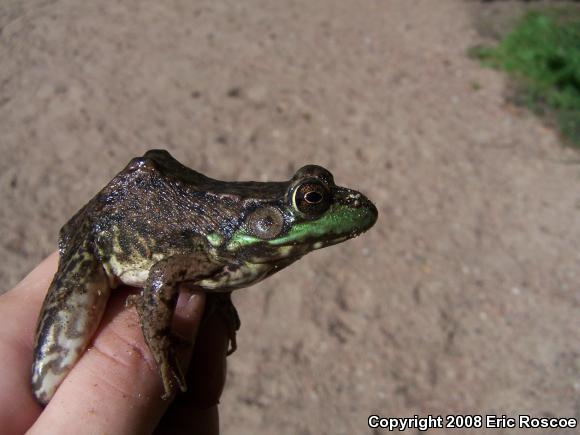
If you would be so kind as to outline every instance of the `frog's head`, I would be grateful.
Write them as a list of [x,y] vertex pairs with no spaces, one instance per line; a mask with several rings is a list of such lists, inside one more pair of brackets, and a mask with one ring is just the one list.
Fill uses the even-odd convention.
[[226,249],[256,264],[273,264],[278,269],[296,260],[308,252],[338,243],[355,237],[372,227],[376,221],[378,213],[375,205],[359,192],[335,185],[332,174],[327,170],[317,165],[310,165],[300,168],[288,183],[278,183],[282,188],[275,197],[258,202],[248,209],[241,224],[228,242]]

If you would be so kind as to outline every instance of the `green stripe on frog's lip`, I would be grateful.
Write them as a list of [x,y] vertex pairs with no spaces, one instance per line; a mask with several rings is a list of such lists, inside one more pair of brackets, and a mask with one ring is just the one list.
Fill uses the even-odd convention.
[[326,213],[321,217],[314,221],[307,221],[295,224],[292,227],[286,235],[267,242],[272,245],[283,245],[315,240],[322,242],[340,239],[346,239],[354,237],[367,230],[374,224],[377,218],[376,209],[364,207],[354,208],[349,206],[339,205],[335,205]]
[[256,243],[263,242],[263,240],[254,236],[247,234],[244,229],[235,234],[231,239],[226,247],[227,251],[236,251],[236,250]]
[[223,240],[223,237],[218,233],[211,233],[206,236],[209,243],[214,247],[218,247],[222,244]]
[[227,251],[233,251],[255,243],[263,242],[273,246],[288,245],[306,243],[312,243],[314,249],[345,240],[356,236],[372,227],[377,218],[376,208],[371,205],[367,207],[353,207],[342,205],[334,205],[321,217],[313,221],[306,221],[293,224],[288,233],[281,237],[266,241],[248,234],[244,231],[236,233],[228,244]]

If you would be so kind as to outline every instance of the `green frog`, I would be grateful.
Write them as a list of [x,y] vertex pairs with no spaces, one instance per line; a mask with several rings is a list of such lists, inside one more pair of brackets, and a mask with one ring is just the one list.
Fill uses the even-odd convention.
[[42,405],[48,403],[63,379],[82,355],[101,321],[111,290],[121,284],[143,288],[140,293],[128,297],[127,304],[136,308],[145,340],[157,364],[164,389],[164,399],[178,390],[186,391],[184,375],[176,359],[175,348],[177,338],[170,332],[180,284],[186,282],[206,292],[230,330],[230,354],[236,347],[235,334],[241,323],[230,298],[232,291],[258,282],[296,261],[309,252],[353,238],[372,227],[378,216],[377,208],[359,192],[335,185],[332,174],[321,166],[305,165],[287,182],[228,182],[215,180],[184,166],[164,150],[150,150],[142,157],[135,158],[63,226],[59,238],[59,265],[40,312],[35,340],[32,373],[33,394]]

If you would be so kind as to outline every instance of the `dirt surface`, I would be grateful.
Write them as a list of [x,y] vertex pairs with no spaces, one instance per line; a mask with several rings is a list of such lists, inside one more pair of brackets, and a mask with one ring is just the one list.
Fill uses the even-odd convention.
[[[468,48],[480,42],[472,4],[458,0],[320,1],[139,1],[4,0],[0,6],[0,122],[2,158],[0,162],[0,279],[7,289],[55,248],[59,227],[131,159],[149,148],[164,147],[189,166],[218,179],[287,180],[299,166],[311,162],[330,168],[338,183],[362,190],[377,204],[381,216],[374,230],[358,239],[313,254],[261,284],[237,293],[234,298],[242,318],[238,350],[229,360],[228,383],[221,402],[221,426],[225,434],[342,434],[375,433],[366,426],[368,415],[399,416],[458,413],[580,417],[580,300],[579,277],[580,203],[578,154],[560,147],[557,135],[533,116],[505,103],[506,81],[501,73],[483,68],[465,55]],[[481,430],[437,430],[429,433],[478,434]]]

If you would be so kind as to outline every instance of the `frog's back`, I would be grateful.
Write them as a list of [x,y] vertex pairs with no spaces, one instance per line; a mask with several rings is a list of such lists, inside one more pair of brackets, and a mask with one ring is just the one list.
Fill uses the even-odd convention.
[[62,253],[73,252],[77,241],[85,241],[103,266],[109,277],[115,277],[128,284],[143,285],[153,264],[177,252],[190,251],[193,243],[205,235],[237,224],[238,215],[235,200],[222,199],[220,203],[200,186],[212,185],[211,179],[182,165],[164,151],[150,151],[145,156],[135,158],[61,229],[60,245]]

